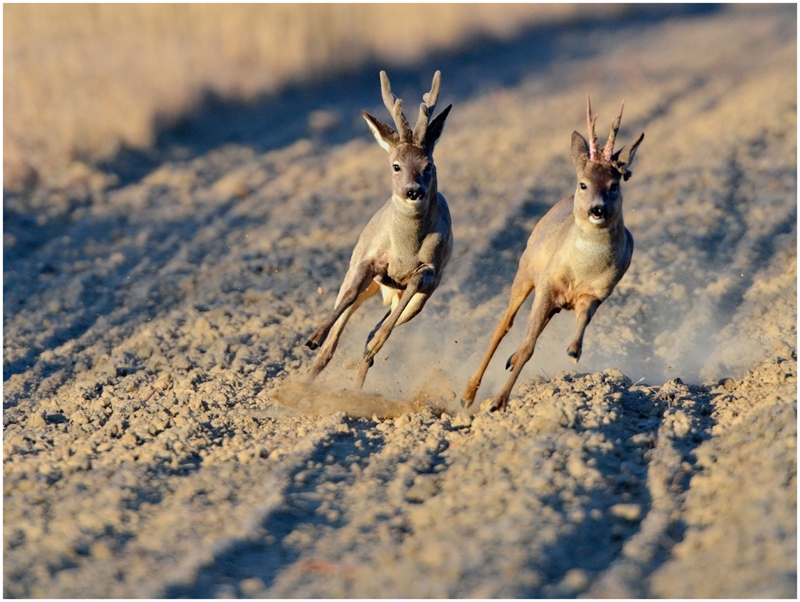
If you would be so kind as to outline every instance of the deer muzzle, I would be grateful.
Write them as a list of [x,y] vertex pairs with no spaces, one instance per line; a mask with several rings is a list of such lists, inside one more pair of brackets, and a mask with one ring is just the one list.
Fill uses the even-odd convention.
[[590,206],[588,218],[591,223],[595,225],[601,225],[608,219],[610,211],[602,204],[598,204],[591,207]]
[[408,186],[405,190],[405,195],[406,199],[413,201],[419,200],[424,194],[424,190],[419,186]]

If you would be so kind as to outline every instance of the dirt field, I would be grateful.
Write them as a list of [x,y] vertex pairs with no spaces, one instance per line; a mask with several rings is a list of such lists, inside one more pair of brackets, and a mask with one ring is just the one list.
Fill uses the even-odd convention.
[[[466,51],[436,51],[413,65],[387,67],[396,94],[415,107],[436,68],[442,70],[441,106],[454,105],[436,152],[439,183],[452,212],[455,248],[445,279],[420,316],[395,331],[369,372],[363,396],[348,393],[366,335],[384,313],[377,299],[352,318],[336,355],[313,389],[297,384],[314,356],[302,344],[330,311],[357,235],[389,195],[389,164],[359,115],[362,108],[385,120],[376,64],[247,105],[219,102],[162,136],[151,152],[118,154],[96,169],[75,167],[58,188],[40,186],[4,196],[4,438],[4,596],[17,597],[796,597],[797,534],[797,82],[796,5],[713,8],[690,14],[532,28],[508,42],[483,41]],[[572,130],[585,131],[585,94],[590,92],[602,137],[624,97],[619,146],[646,132],[625,190],[625,222],[636,240],[632,266],[590,324],[578,366],[565,354],[575,326],[573,314],[559,314],[544,333],[504,413],[462,412],[456,399],[489,343],[528,234],[546,210],[576,186],[569,151]],[[503,363],[521,341],[529,300],[495,357],[478,395],[483,403],[505,379]]]

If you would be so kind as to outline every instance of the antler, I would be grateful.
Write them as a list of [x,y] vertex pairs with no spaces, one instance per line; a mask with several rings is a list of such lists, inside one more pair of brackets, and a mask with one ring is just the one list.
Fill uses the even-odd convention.
[[621,123],[621,119],[624,107],[624,99],[621,104],[619,115],[616,118],[612,123],[610,134],[603,152],[603,157],[606,162],[611,162],[616,135]]
[[429,110],[429,114],[433,114],[436,104],[437,104],[440,86],[441,73],[438,69],[434,75],[430,92],[423,95],[423,99]]
[[590,155],[588,161],[597,162],[599,151],[597,136],[595,130],[595,126],[597,118],[597,114],[592,119],[589,95],[587,93],[587,126],[589,137]]
[[423,95],[423,102],[420,106],[420,111],[414,132],[414,139],[419,143],[423,142],[429,121],[429,118],[433,115],[438,99],[440,84],[441,73],[437,70],[434,75],[430,92]]
[[382,97],[385,105],[393,117],[397,130],[401,140],[409,140],[411,136],[411,129],[403,113],[402,106],[402,100],[397,98],[392,94],[388,77],[385,71],[381,71],[380,74]]

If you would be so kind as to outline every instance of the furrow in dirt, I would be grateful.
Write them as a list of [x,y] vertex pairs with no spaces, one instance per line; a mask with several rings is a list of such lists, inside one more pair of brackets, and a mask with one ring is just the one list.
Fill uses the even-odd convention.
[[[442,468],[439,454],[447,445],[444,432],[438,427],[417,446],[408,447],[408,439],[420,440],[420,427],[439,425],[433,414],[411,415],[405,414],[392,421],[353,420],[294,473],[292,486],[287,490],[285,504],[266,517],[262,524],[271,545],[245,543],[217,555],[213,562],[200,570],[191,588],[172,592],[197,597],[217,596],[226,593],[235,595],[281,597],[297,595],[296,590],[308,585],[307,574],[351,573],[356,569],[357,550],[364,545],[385,545],[387,537],[401,530],[400,522],[394,516],[398,505],[403,505],[406,499],[426,498],[431,493],[419,477],[409,490],[416,474],[429,475],[430,479]],[[392,432],[396,426],[404,427],[405,440],[402,445],[393,441]],[[327,595],[336,595],[335,590],[327,590]],[[390,523],[372,528],[386,520]]]
[[[49,547],[45,558],[37,559],[56,574],[52,580],[40,582],[28,559],[14,549],[32,535],[31,529],[12,528],[9,539],[19,543],[6,551],[6,570],[16,586],[5,593],[22,597],[161,597],[168,586],[192,577],[198,566],[233,543],[257,536],[259,520],[286,501],[286,488],[293,474],[341,429],[342,415],[303,423],[301,435],[276,426],[274,419],[253,420],[237,437],[223,436],[227,426],[217,419],[208,423],[177,420],[154,437],[147,437],[138,445],[124,445],[119,464],[90,463],[85,454],[77,454],[61,466],[64,473],[54,476],[45,501],[42,490],[28,490],[31,507],[26,513]],[[100,491],[85,487],[88,468],[106,483]],[[128,566],[127,558],[140,558],[135,567]],[[61,464],[41,458],[47,467]],[[237,485],[243,481],[251,483],[246,489]],[[6,520],[16,523],[13,513]]]

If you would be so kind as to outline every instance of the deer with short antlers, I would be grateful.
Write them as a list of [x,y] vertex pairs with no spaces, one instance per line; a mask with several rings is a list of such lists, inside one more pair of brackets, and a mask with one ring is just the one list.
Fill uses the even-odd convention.
[[643,132],[633,144],[614,153],[614,143],[622,119],[622,108],[612,124],[610,134],[604,149],[600,151],[595,131],[596,117],[592,118],[590,101],[587,95],[587,126],[590,139],[588,143],[576,130],[572,135],[572,159],[577,171],[577,185],[573,195],[561,200],[548,211],[536,225],[528,241],[512,285],[509,303],[495,330],[487,353],[478,369],[469,381],[461,399],[465,408],[473,403],[485,371],[500,342],[512,326],[515,315],[532,290],[536,291],[523,343],[505,364],[512,372],[503,388],[492,401],[490,412],[506,407],[512,389],[524,365],[532,356],[537,339],[552,317],[563,309],[576,311],[577,333],[566,352],[577,362],[581,355],[585,330],[600,304],[607,299],[630,265],[633,249],[633,237],[623,224],[621,180],[627,181],[632,174],[629,170],[637,149],[644,137]]
[[339,291],[332,314],[311,336],[306,343],[310,349],[320,349],[309,371],[309,379],[314,379],[330,361],[346,323],[354,311],[368,298],[381,291],[384,304],[390,304],[390,309],[369,335],[356,379],[356,388],[361,389],[374,357],[385,343],[393,329],[416,316],[439,284],[452,251],[451,217],[445,198],[438,192],[436,170],[433,159],[433,151],[452,105],[446,107],[437,117],[432,119],[440,89],[440,71],[435,72],[430,92],[424,94],[417,122],[413,131],[403,113],[402,102],[392,94],[388,77],[382,70],[380,76],[383,101],[393,118],[396,130],[362,110],[362,114],[379,145],[389,153],[392,181],[392,196],[370,220],[362,232],[352,253],[349,268]]

